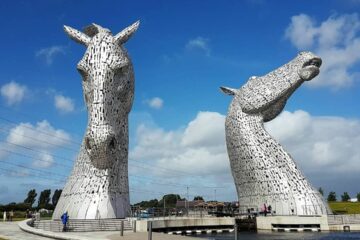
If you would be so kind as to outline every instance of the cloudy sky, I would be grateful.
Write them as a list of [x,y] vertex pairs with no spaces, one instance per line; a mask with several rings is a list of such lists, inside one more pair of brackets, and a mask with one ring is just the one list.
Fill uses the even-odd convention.
[[305,174],[316,188],[321,187],[326,191],[349,192],[351,196],[360,191],[360,80],[360,0],[338,0],[303,2],[254,0],[232,1],[102,1],[100,5],[97,1],[0,1],[0,24],[1,28],[0,51],[0,203],[23,200],[29,189],[62,188],[76,157],[87,122],[80,77],[75,67],[86,49],[69,39],[63,32],[64,24],[80,29],[94,22],[110,29],[116,33],[137,20],[142,21],[139,30],[125,45],[134,63],[136,82],[135,100],[130,117],[130,154],[129,159],[131,202],[159,198],[166,193],[177,193],[185,196],[203,195],[207,200],[214,199],[228,201],[237,200],[225,145],[224,121],[231,98],[219,92],[219,86],[238,88],[251,76],[265,74],[295,57],[300,50],[311,50],[323,58],[320,75],[297,90],[280,116],[266,125],[267,130],[289,151]]

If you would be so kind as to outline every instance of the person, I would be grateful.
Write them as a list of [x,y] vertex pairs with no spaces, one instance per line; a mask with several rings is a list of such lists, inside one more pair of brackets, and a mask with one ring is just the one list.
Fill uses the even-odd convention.
[[69,218],[67,211],[61,216],[61,220],[63,224],[63,231],[64,233],[67,229],[68,218]]
[[9,214],[9,221],[13,221],[14,213],[12,209]]
[[3,221],[5,222],[7,219],[7,214],[5,210],[3,213]]
[[272,216],[272,208],[270,204],[268,207],[268,211]]
[[266,218],[267,214],[267,207],[265,203],[264,204],[264,215]]

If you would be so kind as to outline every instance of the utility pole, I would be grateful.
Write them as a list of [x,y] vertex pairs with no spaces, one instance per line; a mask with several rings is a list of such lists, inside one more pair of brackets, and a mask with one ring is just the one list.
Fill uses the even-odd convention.
[[214,199],[216,202],[216,189],[214,189]]

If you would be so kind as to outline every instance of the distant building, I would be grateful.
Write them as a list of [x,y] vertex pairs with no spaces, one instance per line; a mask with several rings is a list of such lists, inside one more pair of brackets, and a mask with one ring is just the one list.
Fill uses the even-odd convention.
[[347,201],[351,202],[358,202],[357,198],[352,198]]

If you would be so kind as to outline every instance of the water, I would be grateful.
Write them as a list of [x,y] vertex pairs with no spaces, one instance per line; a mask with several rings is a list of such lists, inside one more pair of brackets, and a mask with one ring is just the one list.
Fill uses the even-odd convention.
[[[318,232],[314,233],[310,232],[266,232],[262,233],[250,232],[238,232],[238,239],[241,240],[299,240],[340,240],[347,239],[356,240],[354,239],[360,240],[360,232]],[[203,239],[214,240],[234,240],[235,238],[234,233],[223,233],[219,234],[212,234],[192,235],[192,237],[198,237]]]

